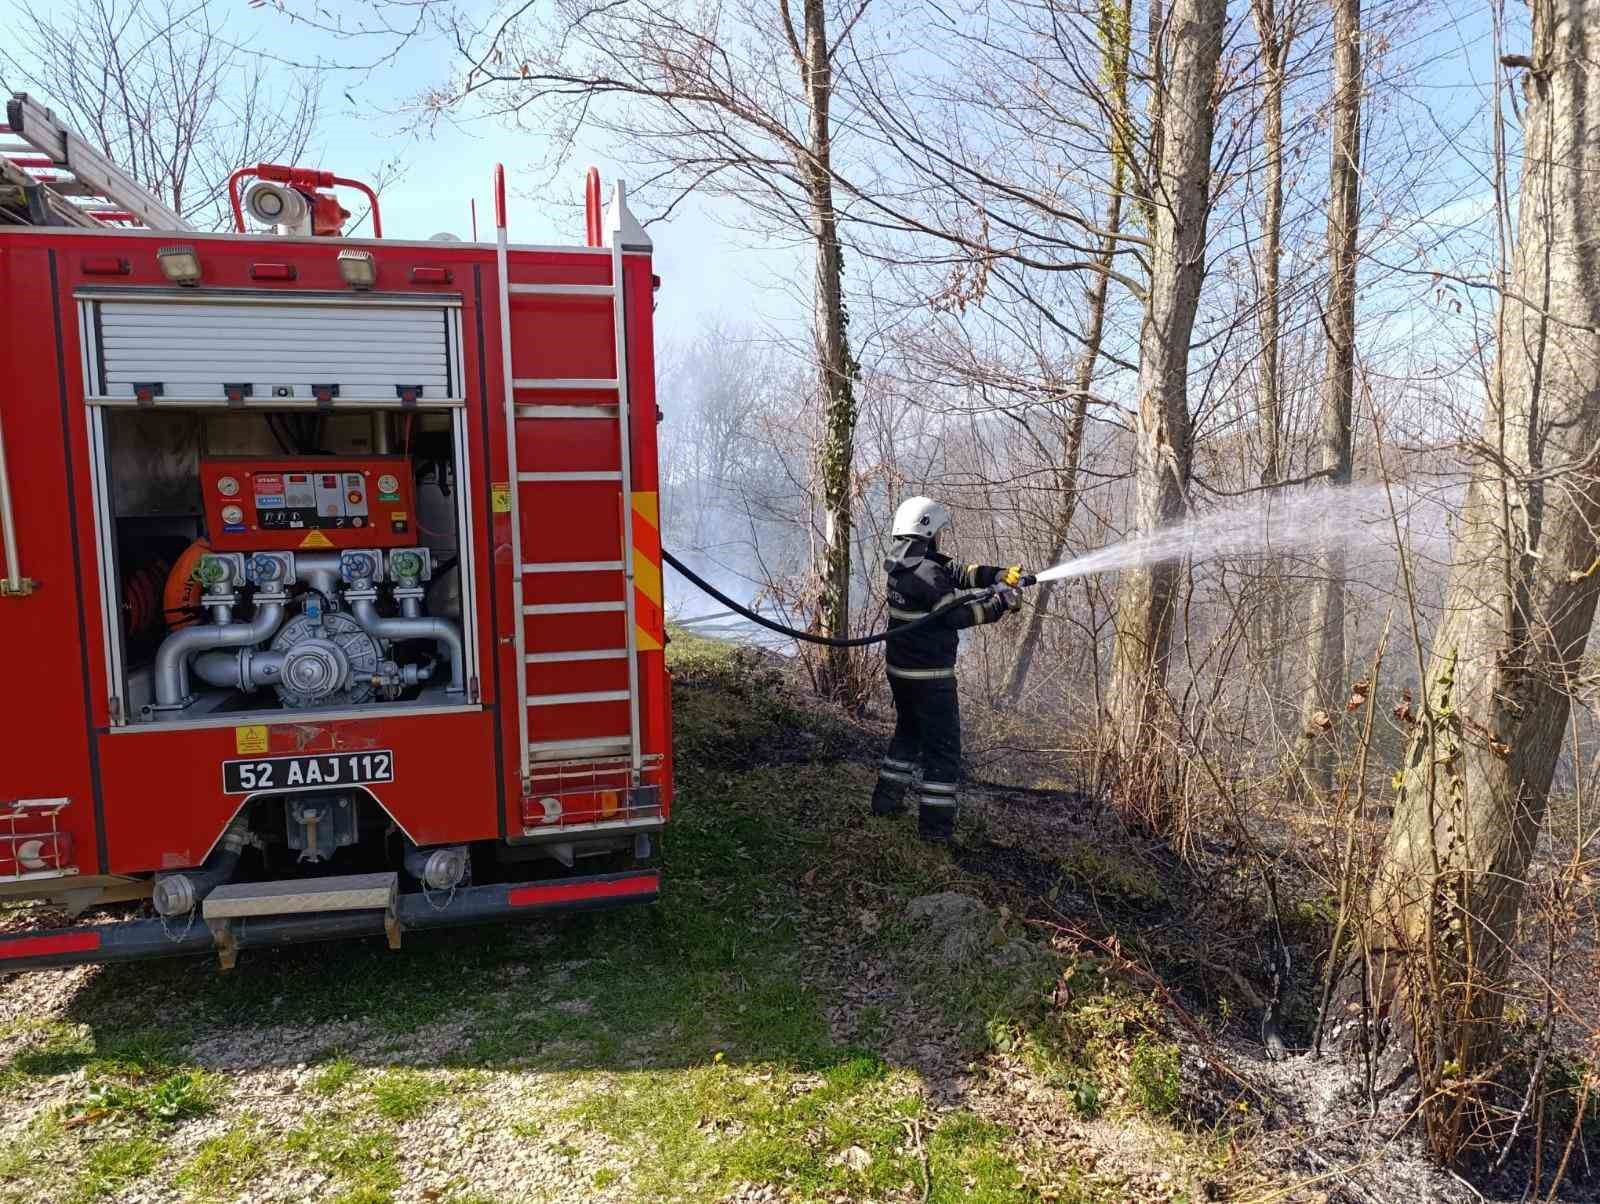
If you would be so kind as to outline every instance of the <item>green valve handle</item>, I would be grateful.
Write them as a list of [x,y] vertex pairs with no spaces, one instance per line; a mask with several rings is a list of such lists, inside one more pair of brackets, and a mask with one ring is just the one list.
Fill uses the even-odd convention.
[[422,558],[414,552],[401,552],[393,555],[390,562],[391,569],[395,576],[403,578],[413,578],[419,576],[422,570]]
[[213,557],[204,557],[200,562],[196,570],[195,576],[200,583],[209,587],[223,582],[227,579],[228,573],[225,563]]

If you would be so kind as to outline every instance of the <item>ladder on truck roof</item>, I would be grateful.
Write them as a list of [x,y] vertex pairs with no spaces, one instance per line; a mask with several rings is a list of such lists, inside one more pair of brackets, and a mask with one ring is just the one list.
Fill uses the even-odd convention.
[[0,217],[20,224],[73,226],[83,228],[144,228],[161,231],[183,231],[193,229],[191,224],[70,129],[58,116],[25,93],[14,93],[6,104],[6,123],[0,127]]
[[[511,536],[513,602],[521,773],[525,791],[531,778],[534,762],[574,758],[627,756],[632,782],[637,783],[643,766],[634,550],[632,438],[623,248],[649,248],[650,240],[627,208],[625,185],[619,180],[603,231],[599,213],[599,174],[591,168],[587,184],[587,230],[589,246],[609,245],[610,284],[520,283],[510,279],[503,166],[495,171],[498,276]],[[511,297],[521,295],[609,298],[610,303],[616,374],[605,378],[553,378],[518,374],[511,325]],[[599,481],[617,481],[621,507],[621,538],[616,559],[558,562],[523,559],[522,487],[529,484],[566,486]],[[615,418],[620,443],[618,469],[596,466],[561,472],[520,472],[518,464],[519,433],[549,432],[548,422],[593,417]],[[529,619],[546,614],[589,612],[620,609],[624,619],[624,647],[541,653],[527,652]],[[628,730],[580,740],[530,740],[530,711],[544,707],[627,701]],[[530,693],[527,666],[545,662],[626,659],[627,691]],[[546,573],[622,574],[622,600],[525,606],[525,576]],[[601,394],[606,400],[596,405],[517,404],[517,392],[540,394],[561,393]]]

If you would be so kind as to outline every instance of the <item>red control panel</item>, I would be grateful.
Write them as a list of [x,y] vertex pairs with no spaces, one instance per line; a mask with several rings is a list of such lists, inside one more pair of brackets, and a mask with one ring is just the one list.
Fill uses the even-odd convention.
[[297,550],[408,546],[418,543],[411,462],[403,457],[346,458],[330,456],[281,459],[247,458],[209,458],[199,463],[203,502],[211,546],[218,551]]

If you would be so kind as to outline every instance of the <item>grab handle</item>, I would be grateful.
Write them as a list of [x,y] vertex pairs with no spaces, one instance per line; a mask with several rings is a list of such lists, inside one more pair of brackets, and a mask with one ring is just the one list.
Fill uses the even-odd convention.
[[0,597],[20,597],[33,593],[37,583],[21,574],[10,483],[6,459],[3,426],[0,426],[0,547],[3,547],[6,573],[0,580]]

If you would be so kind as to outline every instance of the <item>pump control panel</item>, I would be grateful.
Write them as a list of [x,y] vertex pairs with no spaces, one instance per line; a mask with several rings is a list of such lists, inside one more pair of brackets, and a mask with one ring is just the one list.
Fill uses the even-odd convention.
[[219,551],[298,550],[414,546],[418,540],[411,461],[402,457],[345,458],[329,456],[282,459],[246,458],[207,458],[200,462],[200,479],[211,546]]

